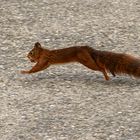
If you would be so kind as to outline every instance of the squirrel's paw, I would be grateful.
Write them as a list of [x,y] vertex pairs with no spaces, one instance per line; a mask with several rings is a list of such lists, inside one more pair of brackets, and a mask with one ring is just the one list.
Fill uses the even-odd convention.
[[21,73],[22,74],[29,74],[29,71],[22,70]]

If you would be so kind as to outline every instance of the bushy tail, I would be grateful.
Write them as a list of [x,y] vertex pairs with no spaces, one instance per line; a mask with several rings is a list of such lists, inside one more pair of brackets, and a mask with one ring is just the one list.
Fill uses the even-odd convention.
[[140,79],[140,59],[136,58],[126,54],[116,53],[115,53],[104,51],[93,50],[91,54],[92,58],[93,58],[97,65],[102,66],[104,66],[106,69],[108,71],[114,75],[115,77],[115,74],[124,74],[133,75],[135,77],[139,77]]

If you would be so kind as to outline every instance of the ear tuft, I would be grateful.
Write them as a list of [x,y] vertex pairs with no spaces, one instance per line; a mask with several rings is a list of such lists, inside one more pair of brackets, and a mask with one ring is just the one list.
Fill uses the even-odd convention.
[[36,42],[34,46],[34,47],[39,48],[41,48],[41,44],[38,42]]

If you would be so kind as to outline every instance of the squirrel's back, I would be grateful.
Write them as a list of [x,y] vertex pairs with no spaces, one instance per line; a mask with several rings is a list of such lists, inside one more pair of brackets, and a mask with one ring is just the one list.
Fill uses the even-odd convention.
[[51,50],[50,51],[50,56],[51,62],[55,64],[58,63],[63,63],[74,62],[78,62],[78,54],[81,52],[88,52],[89,47],[87,46],[75,46],[71,47],[61,49]]

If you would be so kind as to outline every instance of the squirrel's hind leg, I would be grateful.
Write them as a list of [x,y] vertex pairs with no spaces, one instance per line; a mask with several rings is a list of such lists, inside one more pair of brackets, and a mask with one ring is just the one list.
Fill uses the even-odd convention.
[[91,57],[89,54],[90,53],[87,53],[83,52],[85,53],[80,53],[78,54],[79,62],[90,69],[97,71],[101,71],[103,73],[105,80],[109,80],[110,79],[108,75],[107,74],[106,69],[103,67],[99,67],[96,63]]

